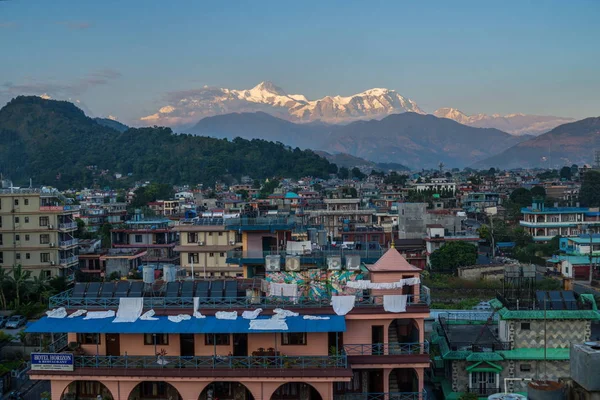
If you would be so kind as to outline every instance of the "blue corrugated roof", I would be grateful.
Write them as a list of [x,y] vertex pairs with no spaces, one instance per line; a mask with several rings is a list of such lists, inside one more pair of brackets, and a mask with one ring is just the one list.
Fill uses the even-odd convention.
[[[29,333],[117,333],[130,334],[153,333],[253,333],[286,332],[344,332],[346,328],[344,316],[328,315],[329,320],[305,320],[302,316],[286,318],[288,331],[276,330],[249,330],[249,320],[239,317],[235,320],[222,320],[215,317],[208,317],[201,319],[194,318],[177,323],[169,321],[166,316],[157,317],[156,321],[138,320],[132,323],[112,323],[114,318],[96,319],[86,320],[82,317],[57,319],[45,317],[28,325],[25,331]],[[258,319],[269,319],[267,317]]]

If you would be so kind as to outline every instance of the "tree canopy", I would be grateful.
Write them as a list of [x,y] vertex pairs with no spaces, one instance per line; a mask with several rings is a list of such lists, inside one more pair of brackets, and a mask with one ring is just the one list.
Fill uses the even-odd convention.
[[579,198],[581,205],[589,207],[600,207],[600,172],[596,171],[589,171],[584,174],[579,196]]
[[539,198],[537,197],[544,198],[546,197],[546,191],[544,187],[540,186],[534,186],[531,190],[531,194],[533,198]]
[[531,191],[525,188],[521,187],[514,190],[510,195],[510,200],[514,203],[521,207],[526,207],[532,205],[532,195]]
[[475,265],[477,258],[477,248],[472,243],[457,241],[447,243],[439,249],[433,252],[430,257],[430,262],[432,270],[455,270],[459,267],[466,266]]

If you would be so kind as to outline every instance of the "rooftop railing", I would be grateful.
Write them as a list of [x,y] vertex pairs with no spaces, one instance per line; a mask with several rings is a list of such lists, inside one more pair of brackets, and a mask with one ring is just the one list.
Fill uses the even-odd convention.
[[353,393],[333,395],[333,400],[427,400],[427,394],[424,390],[423,392],[402,392],[368,393]]
[[227,252],[227,258],[231,259],[264,261],[266,256],[277,255],[281,256],[283,262],[286,255],[296,255],[300,256],[302,262],[308,262],[314,260],[315,263],[319,260],[323,260],[330,256],[358,255],[363,259],[378,259],[387,251],[383,249],[366,249],[362,250],[352,249],[343,249],[330,250],[312,250],[308,249],[302,254],[288,254],[286,250],[274,251],[245,251],[233,250]]
[[66,247],[73,246],[78,244],[78,239],[72,239],[70,240],[60,241],[59,244],[60,247]]
[[[222,297],[218,298],[208,297],[199,297],[199,308],[230,309],[256,308],[257,307],[269,309],[282,307],[295,308],[326,308],[331,307],[331,298],[327,296],[319,298],[307,297],[292,297],[262,296],[260,297]],[[67,291],[51,297],[49,307],[54,308],[60,307],[71,308],[85,307],[91,309],[100,309],[119,308],[119,298],[98,298],[72,297],[72,289]],[[177,308],[194,308],[194,297],[144,297],[144,308],[164,309]],[[383,306],[383,295],[356,296],[355,307],[364,308],[374,308]],[[429,300],[425,294],[419,295],[408,295],[407,305],[427,305]]]
[[345,355],[333,356],[216,356],[191,356],[187,357],[181,356],[103,356],[75,356],[74,363],[75,368],[111,368],[140,369],[185,368],[208,369],[289,369],[336,368],[347,368],[347,359]]
[[62,223],[58,224],[58,229],[64,230],[75,229],[77,228],[77,223],[75,222],[71,222],[69,223]]
[[417,343],[386,343],[364,344],[348,344],[344,345],[344,351],[347,356],[367,356],[372,355],[376,356],[387,355],[406,355],[429,354],[429,342]]
[[296,224],[295,218],[289,217],[263,217],[251,218],[242,217],[238,218],[226,218],[224,221],[224,226],[229,227],[235,226],[242,227],[279,226],[290,226]]

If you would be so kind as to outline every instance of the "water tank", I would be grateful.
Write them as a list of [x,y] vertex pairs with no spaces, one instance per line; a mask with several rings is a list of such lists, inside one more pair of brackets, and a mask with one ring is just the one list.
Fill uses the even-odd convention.
[[600,391],[600,379],[598,379],[598,371],[600,371],[600,342],[593,341],[582,344],[575,344],[570,347],[570,369],[572,379],[589,392],[596,392]]
[[169,264],[171,265],[164,265],[163,268],[163,278],[164,282],[172,282],[176,280],[176,270],[175,265]]
[[317,234],[317,229],[315,228],[308,228],[307,230],[308,240],[312,243],[317,243],[318,239]]
[[327,245],[327,231],[325,230],[319,230],[317,233],[317,243],[319,246],[323,246]]
[[527,398],[528,397],[519,394],[513,393],[499,393],[491,395],[487,399],[489,400],[526,400]]
[[565,389],[563,384],[559,382],[553,381],[546,381],[536,380],[529,383],[527,388],[528,398],[532,400],[561,400],[565,398]]
[[142,274],[143,278],[143,282],[147,284],[153,284],[155,280],[154,271],[154,267],[151,265],[145,265],[147,266],[143,266],[143,272]]

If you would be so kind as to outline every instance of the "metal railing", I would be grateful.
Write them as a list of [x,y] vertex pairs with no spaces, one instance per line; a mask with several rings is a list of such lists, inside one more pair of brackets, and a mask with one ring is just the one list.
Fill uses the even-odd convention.
[[208,369],[291,369],[326,368],[347,368],[347,359],[345,355],[333,356],[192,356],[188,357],[178,356],[102,356],[76,356],[74,362],[76,368],[185,368]]
[[333,400],[427,400],[427,394],[424,390],[423,392],[397,392],[375,393],[353,393],[333,395]]
[[[331,298],[327,296],[321,298],[303,297],[289,297],[263,296],[259,298],[255,297],[199,297],[199,308],[211,308],[230,309],[253,308],[259,307],[268,309],[281,307],[296,308],[310,308],[331,307]],[[98,298],[72,297],[72,289],[50,297],[50,308],[62,307],[69,308],[85,307],[90,308],[117,308],[119,304],[119,298]],[[144,297],[144,308],[193,308],[194,304],[193,297]],[[383,295],[356,296],[355,307],[381,307],[383,303]],[[428,305],[428,297],[423,295],[407,295],[407,305]]]
[[61,241],[59,243],[59,247],[66,247],[73,246],[78,244],[78,239],[73,239],[69,240]]
[[224,225],[229,227],[234,226],[238,226],[242,227],[249,226],[285,226],[294,225],[296,222],[294,218],[289,218],[281,217],[271,218],[267,217],[249,218],[242,217],[240,218],[226,218],[224,221]]
[[58,229],[65,230],[72,229],[76,229],[77,227],[77,223],[75,222],[72,222],[68,223],[62,223],[58,224]]
[[387,343],[365,344],[344,344],[344,351],[347,356],[381,355],[402,355],[425,354],[429,354],[429,344],[427,341],[422,343]]
[[387,251],[383,249],[368,249],[364,250],[348,249],[324,250],[312,250],[308,249],[302,254],[288,254],[286,250],[276,251],[248,251],[232,250],[227,252],[227,258],[238,259],[251,259],[264,261],[266,256],[278,255],[281,256],[282,262],[285,261],[285,256],[290,255],[299,255],[302,261],[313,259],[323,260],[330,256],[338,256],[342,257],[346,255],[357,255],[361,257],[361,259],[378,259]]
[[461,342],[453,341],[448,344],[451,350],[462,351],[479,352],[502,351],[511,350],[511,342],[503,342],[499,341],[493,342],[486,342],[478,344],[473,344],[473,342]]
[[73,257],[62,258],[59,260],[59,264],[62,265],[67,265],[78,262],[78,257],[76,256],[71,256]]
[[68,335],[66,334],[61,334],[58,338],[53,341],[48,347],[48,351],[52,353],[56,353],[60,352],[66,348],[67,348],[68,344]]

